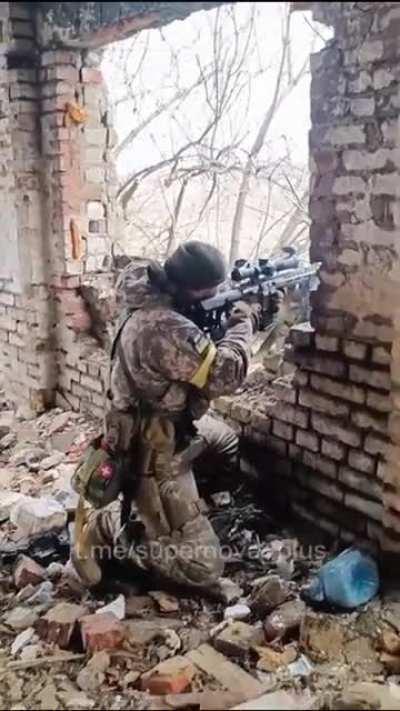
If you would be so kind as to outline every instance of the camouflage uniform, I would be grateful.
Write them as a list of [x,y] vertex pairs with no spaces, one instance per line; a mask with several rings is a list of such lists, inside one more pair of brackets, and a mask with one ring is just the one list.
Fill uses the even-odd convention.
[[[122,275],[119,286],[123,306],[134,311],[123,326],[110,377],[112,404],[106,419],[106,429],[110,444],[125,449],[129,448],[131,439],[138,435],[130,430],[131,414],[145,402],[145,415],[141,416],[140,433],[141,452],[139,488],[135,496],[135,506],[145,530],[139,555],[131,547],[129,537],[120,532],[120,516],[115,506],[96,513],[91,518],[91,527],[96,526],[96,544],[101,545],[117,541],[127,552],[127,557],[144,568],[178,583],[203,587],[212,583],[222,574],[223,568],[218,539],[205,514],[204,505],[199,496],[192,465],[197,458],[213,450],[216,455],[217,474],[225,466],[234,467],[239,443],[231,429],[206,415],[211,399],[234,392],[242,383],[247,373],[253,329],[250,318],[244,317],[226,331],[224,338],[216,346],[190,321],[172,307],[171,297],[157,289],[143,272],[138,276],[137,270],[128,268]],[[197,421],[196,430],[187,437],[188,424]]]

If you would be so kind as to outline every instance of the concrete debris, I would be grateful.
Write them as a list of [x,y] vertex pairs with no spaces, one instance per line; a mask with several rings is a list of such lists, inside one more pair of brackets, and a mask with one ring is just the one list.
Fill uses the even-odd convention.
[[1,499],[0,504],[0,522],[7,521],[10,517],[11,512],[17,503],[25,499],[25,496],[18,492],[10,491],[2,491]]
[[359,682],[347,688],[339,694],[334,697],[330,705],[331,711],[351,711],[354,709],[380,709],[388,711],[396,711],[400,706],[400,692],[398,687],[393,685],[386,685],[368,682]]
[[15,444],[16,441],[16,437],[14,433],[8,433],[10,434],[6,434],[0,438],[0,452],[4,451],[8,449]]
[[254,649],[258,656],[257,669],[269,673],[276,672],[282,667],[286,667],[296,660],[298,652],[296,645],[290,645],[282,651],[277,651],[267,647],[263,647],[255,646]]
[[30,470],[35,472],[39,471],[41,461],[46,457],[46,453],[44,449],[35,447],[37,448],[27,447],[29,448],[18,448],[16,452],[11,455],[9,462],[12,465],[18,467],[24,465]]
[[334,661],[343,658],[345,638],[345,627],[335,617],[326,615],[322,616],[316,613],[309,611],[303,617],[300,638],[302,646],[306,650],[312,661],[319,662]]
[[35,499],[31,497],[24,497],[12,508],[10,516],[11,521],[21,532],[21,534],[27,537],[34,537],[48,532],[63,529],[67,522],[67,514],[61,505],[55,500],[49,497],[43,497],[39,499]]
[[274,642],[284,638],[287,634],[292,633],[299,629],[306,612],[306,606],[304,602],[298,599],[284,603],[268,616],[264,623],[264,629],[267,642]]
[[168,595],[162,591],[152,591],[154,592],[149,592],[149,596],[156,602],[158,606],[160,611],[164,613],[173,613],[179,611],[179,602],[174,596]]
[[113,614],[116,618],[120,620],[124,620],[126,615],[126,603],[124,595],[119,595],[114,601],[103,607],[99,608],[96,612],[96,614],[102,614],[109,613]]
[[259,711],[260,708],[266,711],[296,711],[294,710],[304,711],[315,708],[315,697],[312,697],[308,690],[300,693],[291,693],[284,691],[278,691],[264,695],[234,707],[233,710],[239,711]]
[[56,433],[60,432],[62,430],[67,426],[71,419],[76,417],[75,413],[70,412],[62,412],[58,415],[54,417],[48,429],[47,433],[50,437]]
[[30,627],[20,633],[14,640],[11,647],[11,655],[15,656],[26,646],[34,639],[35,635],[35,631],[33,627]]
[[64,571],[64,566],[61,564],[56,562],[52,562],[47,568],[47,575],[51,580],[55,580],[59,578],[60,578]]
[[52,469],[61,463],[65,458],[63,453],[59,452],[56,452],[42,460],[40,465],[42,469],[46,471]]
[[265,689],[261,683],[241,667],[227,659],[208,644],[203,644],[198,649],[190,652],[187,656],[193,663],[198,668],[212,678],[216,679],[223,688],[228,689],[232,692],[243,694],[245,699],[255,698],[263,693]]
[[234,582],[228,578],[220,578],[218,585],[218,591],[220,594],[221,598],[226,605],[230,605],[237,602],[243,594],[243,590]]
[[228,620],[229,619],[243,621],[248,619],[251,615],[251,611],[248,605],[241,603],[237,603],[236,605],[226,608],[224,612],[224,619]]
[[49,581],[45,581],[41,583],[31,596],[26,599],[26,605],[39,605],[43,610],[50,607],[53,604],[54,590],[53,584]]
[[261,616],[265,615],[271,612],[286,601],[289,596],[289,589],[287,583],[278,576],[276,575],[271,575],[261,584],[253,590],[251,601],[251,609],[257,614]]
[[262,627],[257,628],[241,621],[235,621],[228,625],[219,635],[214,638],[213,643],[216,649],[226,655],[239,658],[243,658],[252,647],[263,644],[264,640],[264,633]]
[[40,611],[36,608],[20,607],[16,607],[9,613],[8,613],[4,619],[5,624],[15,630],[25,630],[30,627],[34,626],[39,617]]
[[[11,428],[9,450],[1,448],[0,486],[3,490],[0,506],[0,552],[6,551],[0,575],[2,648],[0,652],[0,698],[5,708],[107,708],[118,711],[128,708],[167,709],[270,709],[353,708],[367,708],[398,708],[394,684],[398,685],[400,670],[400,599],[395,593],[372,601],[358,612],[334,615],[309,610],[299,596],[311,576],[317,573],[321,561],[303,559],[292,552],[302,543],[271,519],[240,488],[205,495],[221,543],[228,542],[235,553],[226,563],[227,577],[203,592],[149,590],[148,582],[126,577],[123,569],[111,572],[105,589],[86,590],[68,560],[68,535],[73,536],[76,496],[71,487],[71,476],[87,442],[94,434],[93,425],[83,416],[57,411]],[[357,681],[371,683],[368,688]]]

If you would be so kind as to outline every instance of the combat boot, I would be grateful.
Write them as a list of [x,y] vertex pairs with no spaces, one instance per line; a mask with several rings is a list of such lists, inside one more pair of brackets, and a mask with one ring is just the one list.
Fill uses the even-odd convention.
[[71,561],[75,570],[83,584],[89,587],[94,587],[100,583],[102,578],[102,561],[110,560],[112,556],[113,542],[112,534],[109,530],[109,521],[103,519],[108,518],[106,512],[99,512],[92,516],[80,527],[71,554]]

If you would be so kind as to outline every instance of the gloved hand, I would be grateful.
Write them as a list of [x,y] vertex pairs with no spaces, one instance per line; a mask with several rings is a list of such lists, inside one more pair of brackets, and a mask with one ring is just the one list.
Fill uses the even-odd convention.
[[260,320],[261,308],[259,304],[248,304],[245,302],[239,301],[235,305],[232,310],[227,323],[227,329],[246,319],[250,319],[253,329],[253,333],[255,333],[259,327]]
[[276,313],[279,311],[283,301],[284,297],[284,291],[279,289],[278,290],[271,294],[270,298],[271,304],[272,313]]

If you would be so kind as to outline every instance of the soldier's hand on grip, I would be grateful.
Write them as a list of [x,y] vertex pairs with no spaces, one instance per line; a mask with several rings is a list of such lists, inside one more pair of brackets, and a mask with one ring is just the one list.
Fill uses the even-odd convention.
[[228,328],[233,326],[245,319],[250,319],[253,327],[253,332],[256,332],[259,327],[261,308],[259,304],[248,304],[242,301],[238,301],[232,309],[227,325]]

